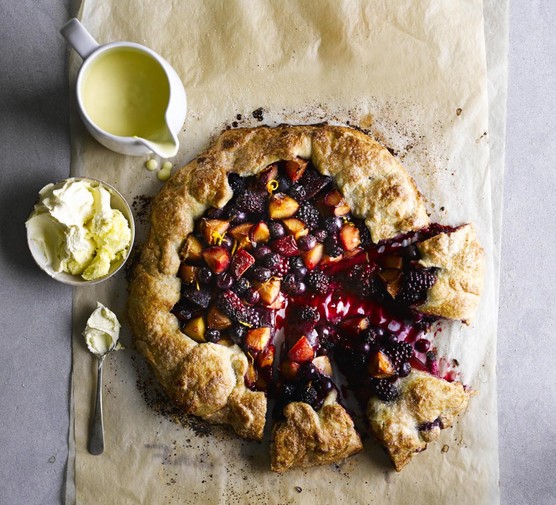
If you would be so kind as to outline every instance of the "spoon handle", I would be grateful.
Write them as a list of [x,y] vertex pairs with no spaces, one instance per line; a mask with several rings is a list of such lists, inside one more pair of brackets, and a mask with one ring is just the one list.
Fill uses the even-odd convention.
[[103,453],[104,449],[104,432],[103,421],[102,398],[102,375],[104,356],[103,356],[98,359],[97,385],[96,392],[96,398],[93,422],[92,423],[90,432],[88,448],[90,453],[93,455],[99,455]]

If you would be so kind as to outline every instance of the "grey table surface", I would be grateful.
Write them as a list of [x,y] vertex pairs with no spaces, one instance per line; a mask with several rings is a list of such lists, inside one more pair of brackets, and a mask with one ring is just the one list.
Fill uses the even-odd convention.
[[[27,250],[24,222],[41,186],[69,175],[70,159],[68,93],[65,44],[57,31],[70,16],[70,0],[0,0],[0,299],[2,363],[0,367],[0,504],[54,504],[63,502],[69,416],[69,404],[71,313],[71,289],[48,279],[35,266]],[[510,6],[510,39],[506,160],[498,352],[499,442],[502,504],[556,505],[556,340],[554,333],[556,285],[556,250],[551,238],[556,231],[555,211],[556,205],[556,148],[556,2],[549,0],[514,0]]]

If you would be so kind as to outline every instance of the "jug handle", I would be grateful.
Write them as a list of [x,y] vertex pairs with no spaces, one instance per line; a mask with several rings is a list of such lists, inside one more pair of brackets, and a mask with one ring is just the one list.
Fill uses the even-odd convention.
[[85,28],[78,19],[72,18],[61,28],[60,33],[82,58],[85,59],[94,51],[99,47],[98,43]]

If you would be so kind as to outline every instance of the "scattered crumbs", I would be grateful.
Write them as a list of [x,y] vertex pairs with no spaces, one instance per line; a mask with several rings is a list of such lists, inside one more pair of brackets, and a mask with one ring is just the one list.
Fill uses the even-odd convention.
[[141,195],[137,195],[133,200],[132,205],[132,209],[135,216],[137,220],[143,224],[146,224],[150,215],[153,200],[153,196]]
[[459,116],[462,114],[462,108],[457,108],[456,111],[456,115]]
[[447,453],[449,451],[449,447],[446,443],[445,446],[444,444],[441,450],[442,453]]
[[237,121],[233,121],[232,123],[232,127],[235,128],[236,128],[240,125],[239,124]]
[[146,169],[150,171],[153,171],[157,169],[159,165],[157,160],[151,158],[146,161],[145,164]]
[[452,358],[452,366],[456,367],[459,366],[459,362],[458,360],[454,358],[453,360]]
[[440,211],[444,212],[445,211],[445,207],[443,205],[441,208],[440,206]]
[[299,493],[303,492],[302,491],[302,488],[299,486],[295,486],[295,490]]
[[253,111],[252,113],[253,119],[254,117],[257,121],[262,122],[264,119],[263,112],[264,112],[262,107],[259,107],[259,108]]
[[[132,364],[137,374],[136,386],[148,407],[161,416],[175,423],[192,430],[198,438],[203,438],[211,435],[213,431],[211,425],[199,418],[187,415],[176,405],[171,400],[165,393],[158,384],[158,382],[150,370],[145,367],[134,355],[132,358]],[[185,443],[191,443],[190,438]]]
[[479,143],[483,138],[487,136],[487,132],[485,131],[480,135],[481,136],[474,141],[477,143]]
[[52,464],[55,463],[56,459],[56,458],[54,455],[52,456],[48,459],[48,463]]
[[238,113],[236,116],[236,119],[239,121],[243,120],[242,119],[242,115]]

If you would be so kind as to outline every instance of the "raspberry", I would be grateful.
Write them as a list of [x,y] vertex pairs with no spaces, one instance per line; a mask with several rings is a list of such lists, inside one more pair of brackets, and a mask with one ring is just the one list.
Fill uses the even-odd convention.
[[245,316],[246,308],[241,301],[237,294],[230,290],[228,290],[221,293],[216,302],[217,308],[221,311],[227,316],[231,319],[235,321],[241,321]]
[[309,289],[317,293],[322,294],[326,294],[330,285],[330,279],[323,271],[319,270],[313,270],[307,274],[305,281]]
[[301,204],[301,206],[297,212],[296,217],[304,222],[307,227],[311,229],[317,228],[319,224],[319,219],[320,215],[318,210],[310,202],[306,201]]
[[393,401],[397,399],[399,395],[399,391],[397,387],[392,383],[387,380],[383,379],[374,380],[374,390],[377,397],[381,400],[386,402]]
[[413,304],[426,298],[427,290],[433,286],[436,280],[436,276],[433,269],[426,269],[411,270],[404,274],[403,281],[400,291],[395,299],[398,301],[409,304]]
[[248,190],[244,190],[238,194],[236,199],[235,204],[239,209],[249,213],[264,214],[266,209],[267,203],[267,194],[258,191]]

